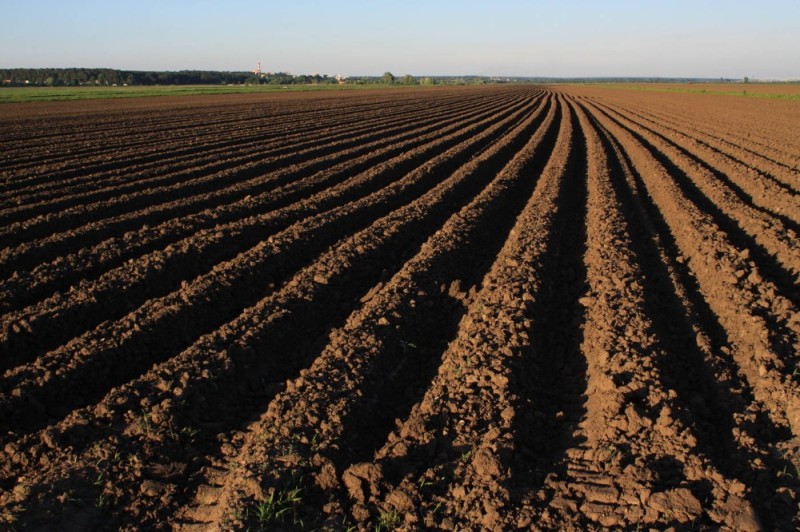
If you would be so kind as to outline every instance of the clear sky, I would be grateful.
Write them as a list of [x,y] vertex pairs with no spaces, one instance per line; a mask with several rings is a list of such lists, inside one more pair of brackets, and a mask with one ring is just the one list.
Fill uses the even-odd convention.
[[263,71],[359,75],[402,74],[560,76],[622,76],[800,78],[800,0],[659,1],[517,0],[280,0],[0,0],[0,67],[104,67],[139,70],[251,70],[260,59]]

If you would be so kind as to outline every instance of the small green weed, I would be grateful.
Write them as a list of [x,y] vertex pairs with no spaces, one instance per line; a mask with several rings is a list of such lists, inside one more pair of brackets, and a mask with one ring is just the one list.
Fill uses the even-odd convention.
[[401,347],[403,352],[403,354],[407,354],[410,350],[415,350],[417,349],[417,345],[413,344],[415,343],[405,341],[401,339],[400,342]]
[[401,521],[399,513],[394,510],[384,511],[380,513],[378,521],[375,526],[375,532],[388,532],[396,529],[400,525]]
[[609,444],[607,448],[607,450],[609,455],[608,460],[612,460],[618,455],[619,451],[618,447],[617,446],[613,444]]
[[417,480],[417,485],[419,489],[423,489],[435,485],[434,481],[433,481],[429,479],[424,476],[422,476]]
[[99,494],[95,502],[95,505],[98,509],[103,510],[107,509],[109,505],[109,501],[106,495],[102,494]]
[[280,490],[273,490],[269,497],[265,500],[258,503],[254,509],[254,516],[260,526],[277,523],[287,523],[298,524],[297,507],[302,501],[303,488],[298,484],[293,487]]
[[153,432],[153,425],[150,419],[150,414],[143,411],[140,416],[137,420],[138,427],[141,432],[147,435],[151,435]]

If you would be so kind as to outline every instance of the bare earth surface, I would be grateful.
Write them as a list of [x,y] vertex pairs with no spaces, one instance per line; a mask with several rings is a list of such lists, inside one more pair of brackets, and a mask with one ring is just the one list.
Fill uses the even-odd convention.
[[800,528],[800,102],[589,87],[496,86],[484,88],[224,96],[5,105],[0,110],[0,527],[17,530],[420,529],[548,529],[663,528],[751,530]]

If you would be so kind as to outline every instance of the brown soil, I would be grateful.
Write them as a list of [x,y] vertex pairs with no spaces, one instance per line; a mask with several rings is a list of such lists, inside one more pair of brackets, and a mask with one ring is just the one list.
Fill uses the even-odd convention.
[[800,106],[796,102],[578,87],[505,87],[126,100],[4,106],[0,148],[0,526],[18,530],[259,529],[559,529],[652,528],[756,530],[800,528],[800,247]]

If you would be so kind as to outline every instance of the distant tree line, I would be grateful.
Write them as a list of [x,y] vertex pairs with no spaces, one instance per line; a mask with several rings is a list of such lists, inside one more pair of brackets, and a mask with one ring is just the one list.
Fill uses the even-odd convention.
[[101,68],[46,68],[20,69],[4,69],[0,70],[2,84],[19,86],[24,85],[51,86],[108,85],[183,85],[206,84],[241,84],[254,75],[250,72],[198,71],[194,70],[176,71],[131,71]]
[[[308,74],[294,75],[286,72],[264,73],[257,75],[253,72],[184,70],[180,71],[135,71],[100,68],[17,68],[13,69],[0,69],[0,82],[4,85],[22,86],[29,85],[37,86],[124,85],[184,85],[239,84],[291,85],[302,84],[332,84],[339,83],[336,77],[318,74]],[[507,83],[556,83],[560,82],[585,83],[629,82],[634,83],[663,82],[700,83],[715,82],[738,82],[742,80],[726,78],[659,78],[637,77],[578,78],[475,76],[430,76],[416,77],[408,74],[398,77],[387,71],[381,76],[352,76],[340,79],[346,84],[423,85],[469,85]],[[745,82],[753,82],[752,78],[744,78]]]
[[[133,71],[102,68],[17,68],[13,69],[0,69],[1,81],[3,85],[23,86],[27,85],[42,86],[153,85],[251,84],[280,85],[313,84],[335,84],[340,82],[335,78],[326,74],[306,74],[296,75],[284,72],[264,73],[257,75],[252,72],[203,71],[194,70],[174,71]],[[499,79],[477,76],[438,76],[434,77],[428,76],[418,78],[408,74],[398,78],[386,71],[382,76],[361,76],[342,78],[342,83],[353,84],[441,85],[455,85],[497,83]]]
[[333,84],[338,83],[336,79],[327,75],[314,74],[308,75],[304,74],[296,75],[284,72],[277,72],[273,73],[263,73],[259,76],[250,73],[245,83],[256,84],[279,85],[306,84]]

